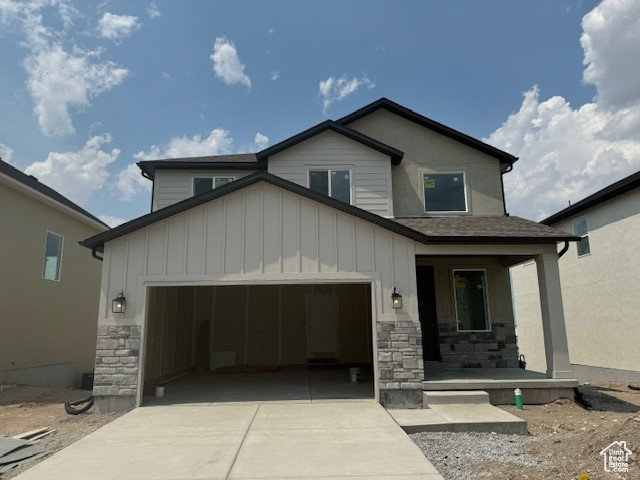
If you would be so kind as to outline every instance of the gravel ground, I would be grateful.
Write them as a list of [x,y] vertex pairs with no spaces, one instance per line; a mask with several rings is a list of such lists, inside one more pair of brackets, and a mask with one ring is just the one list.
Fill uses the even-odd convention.
[[468,478],[470,466],[483,462],[490,461],[505,462],[525,466],[539,466],[542,462],[524,451],[523,447],[531,438],[527,436],[517,435],[507,435],[491,433],[465,433],[431,432],[411,434],[412,439],[420,448],[428,459],[447,480],[458,480],[462,478]]

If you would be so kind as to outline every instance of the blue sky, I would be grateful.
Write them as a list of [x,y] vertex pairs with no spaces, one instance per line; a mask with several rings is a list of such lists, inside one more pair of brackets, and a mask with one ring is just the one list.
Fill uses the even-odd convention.
[[[640,73],[640,10],[632,0],[588,0],[404,2],[356,1],[297,2],[107,1],[100,4],[67,0],[0,1],[0,111],[0,155],[112,223],[148,213],[150,192],[132,164],[142,158],[246,151],[273,144],[327,118],[337,118],[384,95],[427,116],[521,156],[513,173],[505,177],[509,210],[532,219],[542,217],[613,181],[640,169],[640,92],[634,83],[622,79]],[[606,175],[597,174],[595,167],[607,165]]]

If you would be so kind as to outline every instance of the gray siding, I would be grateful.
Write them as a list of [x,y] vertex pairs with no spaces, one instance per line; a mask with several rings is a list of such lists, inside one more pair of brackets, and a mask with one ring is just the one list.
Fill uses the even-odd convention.
[[153,198],[153,211],[160,209],[183,200],[192,196],[192,186],[194,177],[226,177],[231,176],[238,179],[254,172],[250,170],[226,170],[224,171],[214,170],[157,170],[155,176]]
[[391,162],[389,157],[383,154],[334,132],[327,131],[286,150],[270,157],[268,163],[268,172],[303,186],[307,187],[307,173],[309,169],[318,168],[349,168],[352,173],[352,203],[360,208],[385,217],[393,216],[393,206],[391,180]]

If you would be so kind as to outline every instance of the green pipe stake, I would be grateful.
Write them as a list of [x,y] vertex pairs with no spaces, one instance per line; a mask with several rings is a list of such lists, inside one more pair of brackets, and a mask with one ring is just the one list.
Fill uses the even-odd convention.
[[519,410],[523,410],[522,396],[522,392],[520,388],[516,388],[514,392],[515,394],[515,399],[516,409]]

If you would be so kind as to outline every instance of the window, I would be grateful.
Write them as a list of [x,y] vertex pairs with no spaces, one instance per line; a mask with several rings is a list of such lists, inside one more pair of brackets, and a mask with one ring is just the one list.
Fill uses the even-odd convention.
[[346,203],[351,203],[351,174],[350,170],[309,170],[309,188],[314,191],[321,193]]
[[226,184],[234,181],[236,177],[195,177],[193,180],[193,195],[196,196]]
[[427,213],[436,212],[467,212],[467,207],[465,181],[465,177],[464,173],[430,173],[423,175],[425,210]]
[[574,222],[574,229],[575,235],[581,237],[581,240],[577,244],[577,251],[578,257],[590,254],[590,247],[587,226],[586,219],[582,218]]
[[487,297],[486,274],[485,270],[453,270],[456,311],[458,327],[458,331],[486,331],[490,329],[489,315]]
[[59,281],[62,255],[63,241],[63,237],[51,232],[47,232],[45,250],[43,272],[43,278],[51,280]]

